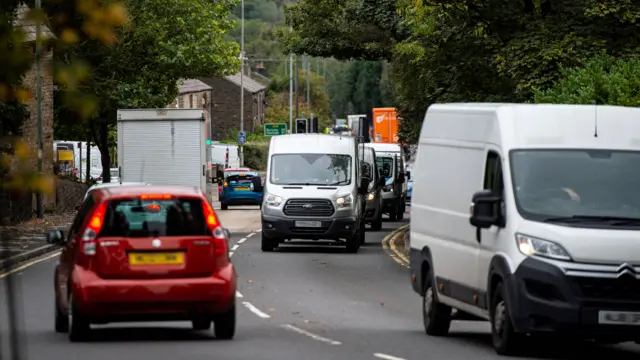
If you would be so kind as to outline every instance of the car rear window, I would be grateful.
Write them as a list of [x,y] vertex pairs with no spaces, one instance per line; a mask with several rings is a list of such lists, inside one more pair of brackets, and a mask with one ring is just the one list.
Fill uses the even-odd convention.
[[236,184],[234,183],[240,184],[247,183],[245,184],[250,184],[255,181],[257,177],[251,174],[243,174],[241,175],[236,175],[230,176],[227,178],[227,182],[231,184]]
[[172,198],[174,199],[151,200],[129,199],[111,200],[108,204],[103,226],[100,232],[100,237],[137,237],[141,238],[161,236],[195,236],[210,235],[205,219],[202,200],[192,198]]

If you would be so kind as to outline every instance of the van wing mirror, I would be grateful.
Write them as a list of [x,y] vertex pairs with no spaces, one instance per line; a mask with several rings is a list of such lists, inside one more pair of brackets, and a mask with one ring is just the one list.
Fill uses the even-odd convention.
[[384,177],[380,177],[378,180],[378,187],[384,187],[386,183],[386,179]]
[[369,177],[362,177],[360,180],[359,189],[358,189],[360,194],[367,194],[368,192],[368,187],[371,181]]
[[405,178],[405,174],[403,172],[399,172],[397,177],[396,180],[396,181],[398,184],[402,184],[404,183],[406,179]]
[[500,226],[504,226],[501,220],[502,217],[500,208],[502,203],[502,198],[494,194],[489,190],[483,190],[475,193],[472,197],[470,209],[470,222],[472,226],[484,229],[489,228],[494,225]]

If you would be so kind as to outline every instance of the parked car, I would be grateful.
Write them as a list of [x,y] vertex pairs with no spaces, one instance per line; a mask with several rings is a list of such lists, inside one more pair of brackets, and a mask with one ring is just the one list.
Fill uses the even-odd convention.
[[63,333],[67,331],[70,341],[81,341],[89,336],[92,324],[151,320],[176,321],[190,320],[194,329],[201,330],[210,329],[213,322],[215,337],[231,340],[235,333],[236,316],[235,307],[236,273],[228,254],[230,233],[224,228],[202,190],[191,187],[175,186],[142,185],[97,188],[90,192],[80,208],[68,233],[57,230],[48,234],[47,241],[63,248],[54,276],[55,302],[55,331]]

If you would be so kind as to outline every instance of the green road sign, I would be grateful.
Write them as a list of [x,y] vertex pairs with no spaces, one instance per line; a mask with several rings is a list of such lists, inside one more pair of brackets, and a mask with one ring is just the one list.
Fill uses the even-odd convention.
[[285,135],[287,132],[287,127],[286,123],[266,123],[268,124],[264,124],[264,136],[270,136]]

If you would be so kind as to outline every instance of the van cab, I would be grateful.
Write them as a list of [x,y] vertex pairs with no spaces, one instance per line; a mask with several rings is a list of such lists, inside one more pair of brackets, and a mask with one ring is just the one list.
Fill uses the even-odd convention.
[[377,160],[375,150],[371,147],[360,144],[358,152],[360,159],[363,173],[371,179],[366,197],[365,214],[365,222],[371,225],[371,230],[380,231],[382,227],[383,204],[382,191],[383,188],[386,183],[386,179],[381,175],[377,168]]
[[383,203],[383,212],[388,214],[390,220],[403,220],[406,209],[406,205],[407,187],[405,175],[405,155],[401,145],[392,143],[367,143],[365,146],[373,148],[376,152],[376,158],[378,169],[386,181],[382,191]]
[[262,251],[272,251],[287,239],[334,240],[345,244],[348,252],[357,253],[364,236],[364,197],[367,193],[370,179],[361,173],[357,152],[358,146],[356,137],[337,136],[322,134],[291,134],[272,137],[269,150],[264,198],[261,212],[262,228]]
[[436,336],[448,334],[454,308],[459,319],[484,319],[491,322],[492,342],[498,354],[514,354],[536,334],[578,337],[605,343],[640,341],[640,166],[640,109],[614,106],[526,104],[435,104],[428,109],[421,131],[415,168],[410,231],[411,245],[410,264],[413,289],[423,297],[422,315],[427,334]]

